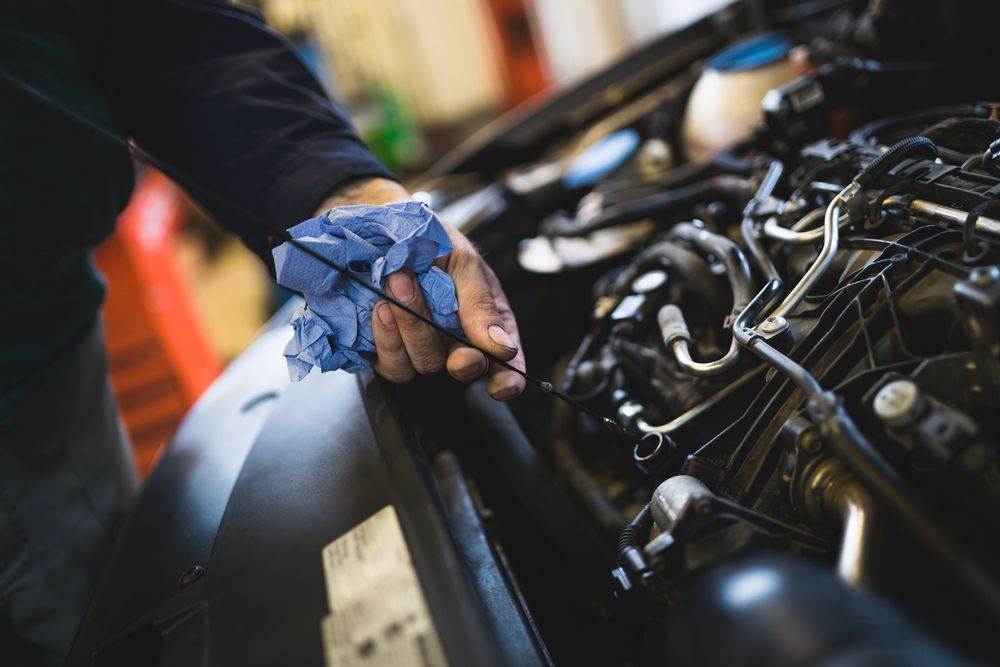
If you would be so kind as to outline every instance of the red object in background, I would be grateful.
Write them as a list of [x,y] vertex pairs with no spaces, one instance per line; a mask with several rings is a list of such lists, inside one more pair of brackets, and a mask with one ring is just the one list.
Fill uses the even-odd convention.
[[187,214],[188,205],[181,191],[161,173],[150,170],[143,173],[128,206],[119,218],[115,233],[95,251],[95,260],[109,283],[104,312],[111,378],[118,404],[131,439],[137,465],[143,478],[152,469],[159,449],[174,431],[189,408],[221,371],[221,363],[213,354],[176,268],[172,248],[173,237]]
[[525,4],[526,0],[489,0],[487,2],[499,42],[499,49],[505,67],[509,106],[514,106],[532,97],[546,89],[548,85],[538,50],[534,40]]

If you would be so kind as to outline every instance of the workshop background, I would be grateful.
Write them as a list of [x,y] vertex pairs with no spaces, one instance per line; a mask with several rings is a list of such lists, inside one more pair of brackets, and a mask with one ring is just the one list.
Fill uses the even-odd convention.
[[[542,97],[588,75],[646,41],[676,29],[728,3],[724,0],[260,0],[249,3],[264,12],[270,23],[289,38],[332,95],[348,110],[367,145],[405,180],[414,177],[481,126],[515,106]],[[264,322],[290,295],[274,285],[262,263],[233,236],[218,227],[162,175],[148,170],[139,175],[132,201],[121,217],[115,234],[95,254],[109,286],[105,311],[112,380],[142,475],[149,473],[159,451],[195,400],[255,335]]]

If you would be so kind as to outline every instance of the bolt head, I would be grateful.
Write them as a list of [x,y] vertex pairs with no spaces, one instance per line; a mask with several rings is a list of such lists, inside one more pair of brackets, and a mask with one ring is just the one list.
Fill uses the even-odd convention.
[[762,333],[768,334],[777,333],[787,328],[788,324],[786,319],[781,316],[768,316],[761,324],[759,328]]

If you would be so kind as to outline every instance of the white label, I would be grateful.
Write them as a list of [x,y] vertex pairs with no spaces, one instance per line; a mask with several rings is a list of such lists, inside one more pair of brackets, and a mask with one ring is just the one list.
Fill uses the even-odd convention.
[[330,612],[322,621],[321,628],[327,667],[446,667],[446,662],[393,507],[387,506],[324,548],[322,555]]

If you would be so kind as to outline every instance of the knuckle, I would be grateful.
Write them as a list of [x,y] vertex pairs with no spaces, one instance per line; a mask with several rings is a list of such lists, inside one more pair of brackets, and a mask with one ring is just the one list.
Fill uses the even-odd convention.
[[398,335],[391,335],[383,337],[376,341],[376,349],[378,354],[386,354],[392,356],[397,356],[404,352],[404,344],[402,338]]
[[417,317],[410,313],[397,307],[392,311],[397,324],[402,329],[412,328],[417,325],[421,324]]
[[422,375],[429,375],[434,374],[442,370],[445,364],[445,356],[438,351],[427,350],[411,356],[411,362],[416,372]]
[[431,360],[419,362],[414,362],[416,372],[422,375],[426,376],[435,374],[441,371],[444,365],[443,362]]
[[454,277],[459,278],[464,278],[475,274],[480,266],[481,259],[478,253],[469,245],[453,248],[449,264],[453,267]]
[[495,310],[496,306],[495,302],[491,294],[487,290],[476,291],[471,300],[471,306],[474,308],[484,310]]
[[457,256],[464,259],[474,257],[478,257],[478,253],[472,243],[464,234],[458,233],[451,238],[453,248],[452,252],[456,253]]
[[410,381],[415,375],[413,369],[398,366],[394,367],[387,365],[383,365],[380,369],[380,375],[387,380],[395,384],[401,384]]
[[429,325],[415,318],[412,323],[408,326],[401,327],[401,337],[406,345],[406,349],[410,351],[416,350],[421,351],[430,348],[436,349],[440,344],[437,332]]
[[373,327],[372,332],[375,338],[375,353],[379,358],[383,362],[389,361],[403,353],[403,338],[398,331],[392,331],[378,330]]

